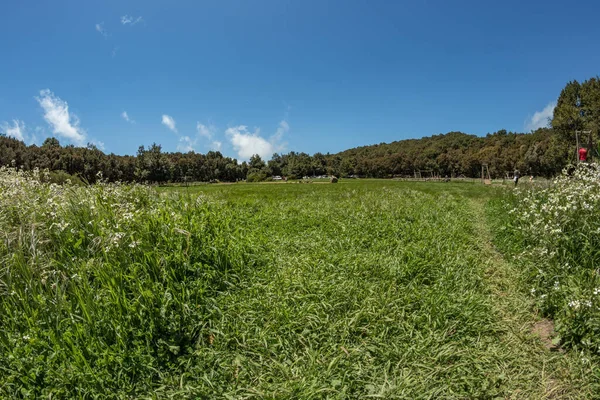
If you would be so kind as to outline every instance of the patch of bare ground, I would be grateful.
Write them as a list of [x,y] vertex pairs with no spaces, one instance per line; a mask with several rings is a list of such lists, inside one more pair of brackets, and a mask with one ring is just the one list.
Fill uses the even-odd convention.
[[555,335],[554,326],[554,321],[547,319],[542,319],[534,324],[532,328],[532,333],[540,338],[541,341],[548,350],[554,351],[558,351],[563,352],[563,349],[554,342]]

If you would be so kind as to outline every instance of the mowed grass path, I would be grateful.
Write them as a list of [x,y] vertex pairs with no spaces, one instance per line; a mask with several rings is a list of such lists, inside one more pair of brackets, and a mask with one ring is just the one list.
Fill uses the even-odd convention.
[[530,314],[531,304],[521,289],[517,273],[491,247],[491,233],[484,217],[484,203],[496,190],[476,184],[410,183],[388,181],[345,181],[337,185],[305,184],[255,184],[221,185],[174,189],[192,196],[201,195],[235,211],[235,222],[262,261],[258,267],[247,270],[213,300],[212,315],[206,321],[209,345],[194,352],[181,379],[181,394],[248,398],[589,398],[593,393],[576,359],[569,355],[549,352],[530,330],[536,318]]

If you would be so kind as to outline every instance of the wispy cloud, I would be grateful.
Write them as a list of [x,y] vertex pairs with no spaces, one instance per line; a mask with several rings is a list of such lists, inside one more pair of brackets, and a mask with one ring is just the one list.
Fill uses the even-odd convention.
[[214,151],[221,151],[222,146],[222,142],[220,141],[215,141],[217,140],[213,141],[212,141],[210,145],[210,149]]
[[25,141],[25,125],[23,121],[18,120],[14,119],[12,127],[8,122],[3,122],[0,126],[0,133],[4,133],[6,136],[14,138],[21,141]]
[[526,121],[525,126],[525,131],[534,131],[540,128],[547,127],[549,126],[549,122],[553,115],[554,108],[556,107],[556,102],[551,102],[541,111],[535,112],[531,118]]
[[184,136],[180,137],[179,142],[177,146],[177,150],[181,152],[187,153],[188,152],[194,151],[195,140],[193,140],[188,136]]
[[199,146],[200,142],[206,139],[211,140],[210,144],[204,146],[210,150],[220,151],[223,143],[217,140],[212,140],[216,132],[216,128],[212,125],[205,125],[197,121],[196,131],[197,131],[195,137],[185,136],[181,136],[177,146],[177,150],[182,152],[197,151],[197,147]]
[[215,130],[214,126],[208,126],[203,124],[199,122],[197,122],[197,132],[199,136],[205,137],[210,140],[213,136]]
[[281,140],[282,140],[283,136],[289,132],[290,128],[289,124],[286,120],[282,120],[279,124],[275,134],[272,137],[272,141],[277,142]]
[[91,144],[95,146],[100,150],[103,151],[105,150],[105,146],[104,142],[95,140],[93,140],[92,139]]
[[143,21],[143,20],[142,16],[139,16],[136,18],[126,15],[125,15],[121,17],[121,21],[122,25],[135,25],[138,23]]
[[79,145],[83,145],[86,138],[86,132],[79,126],[80,122],[77,116],[69,113],[69,108],[67,102],[54,95],[49,89],[40,90],[40,97],[35,97],[44,111],[44,119],[52,128],[55,135],[61,136]]
[[162,124],[169,128],[172,131],[176,133],[178,132],[176,127],[176,123],[174,119],[171,116],[164,114],[162,116]]
[[113,48],[111,52],[111,56],[112,58],[116,57],[117,53],[119,49],[119,47],[117,46]]
[[102,22],[100,23],[95,25],[95,27],[96,31],[100,33],[104,38],[108,37],[108,34],[104,28],[104,23]]
[[131,119],[126,111],[124,111],[121,113],[121,117],[126,121],[130,123],[135,124],[135,120]]

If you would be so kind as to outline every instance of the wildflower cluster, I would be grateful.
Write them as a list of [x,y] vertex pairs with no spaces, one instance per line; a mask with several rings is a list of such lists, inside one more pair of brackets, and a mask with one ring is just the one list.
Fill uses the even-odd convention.
[[596,164],[581,164],[574,169],[566,170],[546,189],[516,191],[507,206],[508,228],[511,233],[511,240],[517,243],[518,251],[515,259],[525,267],[531,292],[544,312],[556,321],[563,343],[574,346],[582,346],[595,351],[600,350],[600,270],[597,265],[600,260],[600,166]]
[[24,240],[34,240],[28,243],[29,247],[39,250],[40,246],[59,246],[66,248],[85,249],[89,255],[98,255],[100,251],[108,252],[115,247],[124,246],[138,247],[139,242],[132,233],[140,221],[155,209],[161,207],[161,200],[152,193],[148,188],[141,185],[127,185],[100,183],[94,186],[84,187],[43,183],[43,175],[48,173],[35,170],[31,173],[3,167],[0,170],[0,208],[4,211],[0,219],[0,230],[7,233],[7,243],[11,248],[15,245],[22,245]]
[[[0,171],[0,327],[0,383],[0,397],[7,393],[22,393],[19,388],[45,387],[50,388],[83,381],[100,392],[109,392],[102,385],[125,386],[131,378],[125,374],[118,383],[113,381],[114,372],[126,362],[139,368],[133,373],[153,377],[177,348],[180,354],[193,351],[200,335],[196,322],[205,319],[204,309],[196,305],[217,288],[221,273],[246,265],[245,255],[249,247],[230,226],[231,215],[206,201],[175,194],[161,195],[149,187],[138,185],[109,184],[102,181],[92,186],[59,185],[48,183],[44,171],[25,172],[4,166]],[[32,397],[53,397],[51,392],[28,393]],[[153,348],[153,355],[148,355],[147,348]]]

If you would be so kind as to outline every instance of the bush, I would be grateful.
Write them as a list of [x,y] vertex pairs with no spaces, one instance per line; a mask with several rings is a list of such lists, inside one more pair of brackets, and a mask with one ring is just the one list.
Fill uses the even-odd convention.
[[247,182],[259,182],[264,181],[267,177],[266,173],[265,173],[261,171],[256,171],[258,172],[252,172],[248,174],[247,178]]
[[64,171],[60,170],[56,171],[49,171],[46,176],[43,180],[44,182],[58,184],[60,185],[69,184],[80,186],[84,185],[84,182],[77,176],[71,175]]

